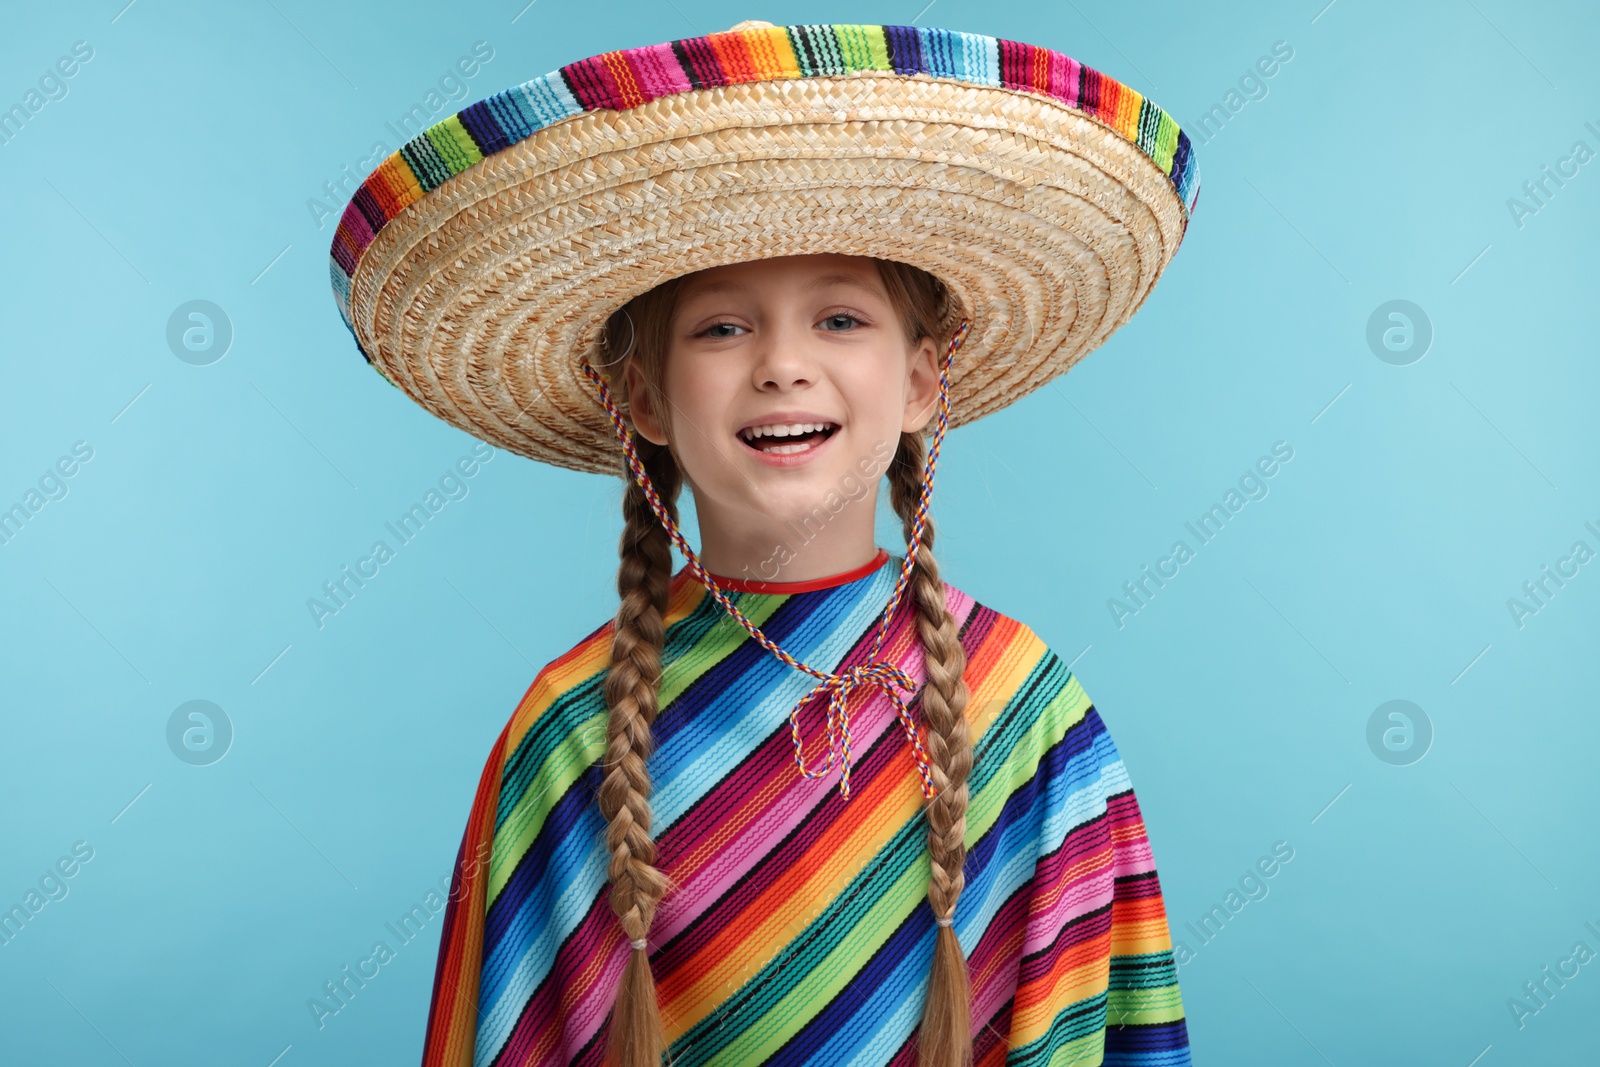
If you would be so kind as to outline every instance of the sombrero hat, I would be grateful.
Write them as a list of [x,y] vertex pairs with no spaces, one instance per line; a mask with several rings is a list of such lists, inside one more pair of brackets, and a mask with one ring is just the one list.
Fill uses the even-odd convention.
[[331,275],[338,305],[364,356],[385,378],[438,417],[498,447],[561,467],[622,474],[617,436],[582,364],[599,361],[598,340],[608,316],[628,300],[677,275],[750,259],[827,252],[877,257],[921,266],[945,283],[953,297],[948,328],[967,317],[971,331],[949,373],[949,426],[987,415],[1061,375],[1133,316],[1178,249],[1197,199],[1200,184],[1189,139],[1167,113],[1132,88],[1049,48],[963,32],[914,26],[769,24],[750,20],[721,33],[594,55],[485,99],[430,127],[392,154],[365,179],[341,217],[331,248]]

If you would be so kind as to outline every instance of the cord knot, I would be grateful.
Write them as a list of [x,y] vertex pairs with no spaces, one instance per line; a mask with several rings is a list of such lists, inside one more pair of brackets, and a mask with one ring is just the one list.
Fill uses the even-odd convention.
[[828,694],[827,731],[828,752],[826,762],[820,770],[809,770],[804,766],[797,718],[791,717],[792,737],[802,774],[807,777],[819,777],[830,772],[837,763],[840,767],[840,792],[847,800],[850,796],[850,770],[853,765],[848,700],[856,690],[863,687],[879,689],[889,698],[913,747],[925,797],[934,796],[929,760],[900,691],[915,696],[918,684],[900,665],[884,660],[873,660],[853,665],[818,682],[797,706],[796,711],[824,692]]

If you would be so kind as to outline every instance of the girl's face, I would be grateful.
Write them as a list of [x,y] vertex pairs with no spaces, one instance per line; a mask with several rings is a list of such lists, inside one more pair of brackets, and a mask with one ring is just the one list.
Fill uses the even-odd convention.
[[672,320],[663,383],[669,410],[654,411],[635,365],[625,372],[635,423],[647,440],[667,444],[670,424],[672,449],[694,493],[703,535],[709,519],[737,540],[759,539],[766,527],[798,520],[824,505],[833,516],[838,500],[864,501],[868,533],[877,483],[896,451],[901,432],[921,429],[936,412],[939,356],[932,338],[909,344],[873,260],[865,257],[821,253],[759,260],[707,269],[685,280]]

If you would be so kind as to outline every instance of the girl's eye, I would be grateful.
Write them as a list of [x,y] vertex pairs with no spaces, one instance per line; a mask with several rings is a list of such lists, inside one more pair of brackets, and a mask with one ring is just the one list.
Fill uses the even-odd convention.
[[[838,313],[824,318],[822,322],[829,325],[828,332],[849,332],[852,322],[856,326],[865,325],[865,321],[850,313]],[[744,328],[732,322],[719,322],[713,324],[700,332],[700,336],[715,339],[726,339],[737,335],[719,330],[743,330]],[[842,327],[837,330],[831,327]]]

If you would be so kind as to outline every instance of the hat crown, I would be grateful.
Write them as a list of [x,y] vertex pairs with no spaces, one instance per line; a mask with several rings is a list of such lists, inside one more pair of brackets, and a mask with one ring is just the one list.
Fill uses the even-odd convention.
[[622,474],[607,416],[579,365],[601,361],[599,331],[615,310],[669,278],[757,258],[828,252],[902,262],[933,274],[954,296],[938,334],[955,329],[955,312],[978,325],[949,381],[950,428],[986,416],[1063,374],[1133,315],[1180,245],[1200,188],[1191,142],[1168,113],[1117,80],[1043,46],[932,27],[828,24],[778,25],[750,18],[726,32],[592,55],[471,105],[414,136],[371,172],[345,208],[329,248],[330,281],[343,319],[373,369],[436,416],[507,451],[577,470]]

